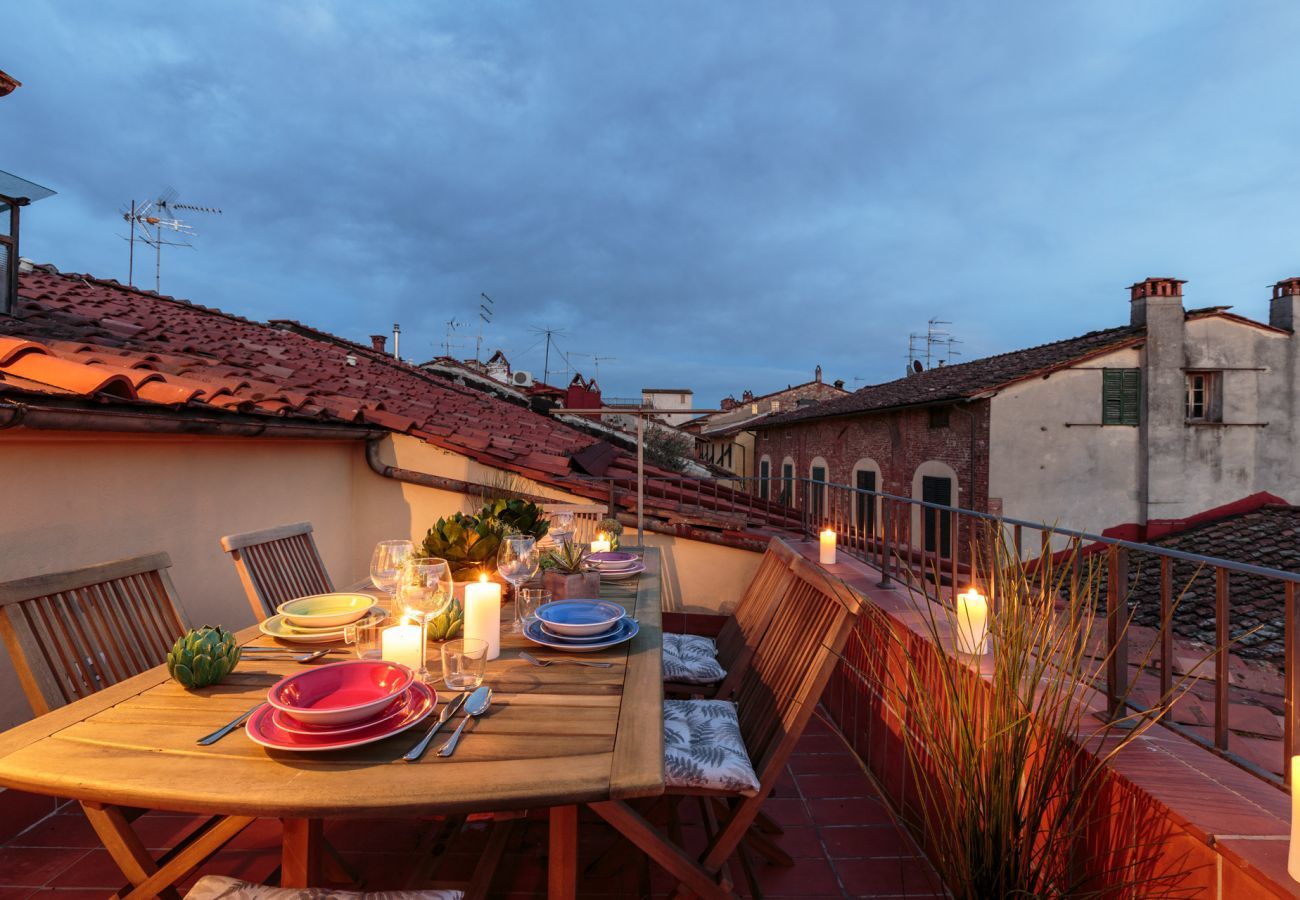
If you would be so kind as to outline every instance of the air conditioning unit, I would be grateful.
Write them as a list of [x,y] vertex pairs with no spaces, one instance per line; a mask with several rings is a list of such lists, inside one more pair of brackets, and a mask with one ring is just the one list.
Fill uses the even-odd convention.
[[510,378],[510,382],[513,386],[520,387],[528,387],[534,385],[534,379],[531,372],[523,370],[513,371]]

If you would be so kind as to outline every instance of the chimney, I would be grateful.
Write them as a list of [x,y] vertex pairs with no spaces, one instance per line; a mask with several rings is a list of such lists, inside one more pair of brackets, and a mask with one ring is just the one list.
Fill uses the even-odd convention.
[[400,324],[395,323],[393,326],[393,341],[394,343],[393,356],[400,360],[399,345],[400,347]]
[[754,395],[752,390],[745,390],[742,395],[742,403],[746,403],[754,401]]
[[1269,324],[1275,327],[1294,332],[1300,319],[1300,277],[1292,277],[1278,282],[1273,287],[1273,294],[1270,304]]
[[723,399],[722,399],[719,405],[721,410],[725,411],[729,411],[733,409],[737,406],[737,402],[733,396],[729,396]]
[[370,339],[372,343],[372,349],[380,353],[386,352],[386,346],[387,337],[383,335],[370,335]]
[[822,367],[818,364],[815,369],[815,380],[818,384],[822,382]]
[[833,386],[840,390],[844,390],[845,381],[842,379],[838,379],[833,382]]
[[1182,286],[1187,281],[1173,278],[1148,277],[1143,281],[1130,285],[1131,299],[1131,326],[1147,326],[1148,311],[1157,307],[1169,309],[1176,308],[1182,315]]

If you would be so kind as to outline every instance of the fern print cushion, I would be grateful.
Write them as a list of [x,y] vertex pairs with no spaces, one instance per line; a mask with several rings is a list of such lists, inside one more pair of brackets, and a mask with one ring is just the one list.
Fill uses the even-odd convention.
[[717,660],[717,650],[715,642],[709,638],[696,635],[665,633],[663,637],[663,664],[664,680],[670,682],[704,685],[718,683],[726,677],[726,671]]
[[749,796],[757,795],[759,782],[747,753],[741,734],[735,705],[731,701],[713,700],[685,700],[669,699],[664,701],[664,746],[666,783],[670,786],[704,788],[734,792]]

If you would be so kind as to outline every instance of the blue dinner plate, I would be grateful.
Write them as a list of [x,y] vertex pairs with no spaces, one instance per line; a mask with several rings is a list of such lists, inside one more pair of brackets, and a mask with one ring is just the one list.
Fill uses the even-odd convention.
[[624,617],[618,624],[613,632],[604,640],[598,643],[591,643],[552,636],[544,630],[539,620],[532,620],[524,628],[524,636],[534,643],[552,649],[573,652],[592,652],[609,648],[628,641],[638,633],[639,625],[635,619]]
[[595,643],[600,643],[615,637],[619,628],[618,623],[606,630],[597,634],[580,636],[568,635],[555,631],[542,622],[541,629],[546,637],[564,642],[580,643],[584,644]]
[[567,636],[588,636],[602,634],[608,631],[625,616],[624,608],[620,604],[594,599],[574,599],[555,601],[541,605],[536,611],[537,618],[546,623],[550,632]]

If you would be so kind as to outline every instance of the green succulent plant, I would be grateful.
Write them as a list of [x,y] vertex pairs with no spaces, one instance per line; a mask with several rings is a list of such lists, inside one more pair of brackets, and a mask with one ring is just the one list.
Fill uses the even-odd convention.
[[589,553],[589,548],[576,542],[565,542],[559,544],[546,555],[550,564],[545,567],[549,570],[565,574],[580,574],[586,570]]
[[468,580],[479,570],[495,570],[495,560],[501,537],[501,531],[496,522],[458,512],[450,517],[440,518],[426,535],[421,546],[421,555],[446,559],[451,567],[454,579],[458,581]]
[[496,522],[504,533],[519,533],[539,539],[546,535],[550,522],[544,517],[544,512],[540,506],[529,501],[518,499],[497,499],[487,503],[479,513],[480,520]]
[[463,630],[464,620],[463,604],[454,598],[446,610],[428,621],[426,628],[427,639],[433,641],[444,641],[459,636]]
[[611,549],[618,549],[620,542],[620,538],[623,531],[623,526],[616,518],[604,518],[597,523],[596,532],[605,534],[611,543]]
[[205,626],[197,629],[192,629],[177,639],[167,657],[168,673],[186,689],[200,688],[218,683],[235,668],[240,658],[241,652],[234,635],[220,627]]

